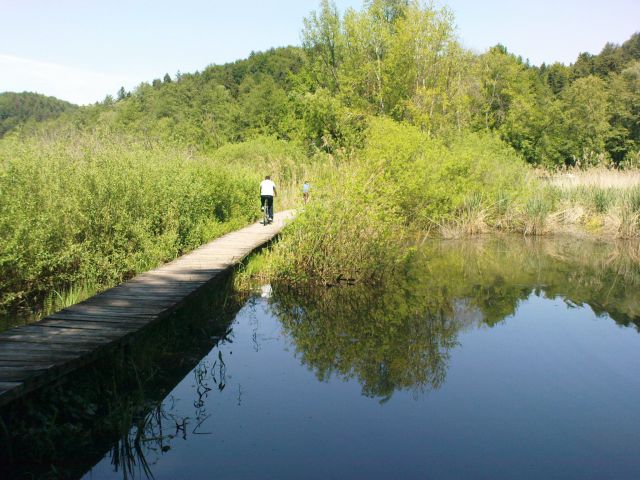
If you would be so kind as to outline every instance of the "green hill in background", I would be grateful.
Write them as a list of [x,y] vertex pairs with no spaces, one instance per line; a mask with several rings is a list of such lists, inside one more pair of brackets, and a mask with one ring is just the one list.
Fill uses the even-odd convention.
[[41,121],[57,117],[64,112],[72,110],[77,108],[77,106],[68,102],[52,97],[30,92],[15,93],[11,92],[0,93],[0,137],[17,126],[30,120]]
[[[599,55],[580,54],[575,63],[533,66],[500,44],[479,55],[462,48],[455,36],[452,24],[445,11],[414,11],[405,6],[404,17],[378,19],[370,9],[341,17],[329,7],[306,20],[303,47],[275,48],[229,64],[210,66],[199,72],[169,76],[142,83],[130,93],[121,88],[116,97],[107,96],[102,103],[73,111],[73,126],[92,129],[101,126],[205,151],[265,135],[296,143],[308,152],[333,153],[362,146],[367,120],[378,115],[416,126],[432,138],[444,138],[464,132],[495,132],[530,163],[547,166],[598,165],[634,166],[640,162],[640,34],[635,34],[621,45],[606,44]],[[424,31],[413,31],[415,17],[425,16]],[[364,34],[374,28],[381,29],[380,38],[369,38]]]

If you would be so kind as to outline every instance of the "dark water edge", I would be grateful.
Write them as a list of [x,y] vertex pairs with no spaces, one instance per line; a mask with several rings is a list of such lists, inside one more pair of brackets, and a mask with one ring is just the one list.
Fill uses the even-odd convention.
[[421,247],[411,266],[375,289],[363,286],[302,290],[275,285],[249,297],[232,290],[230,281],[211,288],[185,309],[131,346],[73,375],[62,384],[38,392],[0,414],[3,420],[1,478],[389,478],[640,478],[640,416],[636,407],[640,394],[637,372],[640,365],[640,249],[638,245],[505,237],[487,237],[468,240],[428,241]]

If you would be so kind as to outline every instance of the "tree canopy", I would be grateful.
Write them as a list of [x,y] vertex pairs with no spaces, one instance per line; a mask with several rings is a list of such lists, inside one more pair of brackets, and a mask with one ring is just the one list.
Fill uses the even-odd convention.
[[[506,46],[497,45],[478,55],[464,48],[458,40],[451,10],[417,0],[367,0],[361,9],[348,9],[342,14],[331,0],[321,0],[319,7],[304,20],[302,28],[302,47],[275,48],[226,65],[211,65],[200,72],[179,74],[143,83],[129,93],[122,87],[114,98],[108,95],[102,104],[78,109],[64,118],[82,129],[100,125],[205,150],[265,134],[300,144],[310,152],[320,150],[330,153],[360,147],[368,118],[383,116],[416,126],[430,137],[447,138],[465,132],[491,131],[517,150],[529,163],[548,166],[605,164],[626,167],[640,159],[640,32],[620,45],[607,43],[599,54],[581,53],[573,64],[533,65],[510,52]],[[0,97],[0,135],[26,119],[43,120],[72,109],[69,104],[33,94],[5,94]]]
[[62,113],[66,111],[73,110],[76,106],[68,102],[51,97],[29,92],[17,93],[10,92],[0,93],[0,137],[17,126],[30,120],[39,121],[57,117]]

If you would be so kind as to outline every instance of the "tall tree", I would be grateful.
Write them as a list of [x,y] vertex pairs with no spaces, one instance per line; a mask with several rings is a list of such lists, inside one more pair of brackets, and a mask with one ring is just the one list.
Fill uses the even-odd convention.
[[341,27],[341,19],[335,3],[329,0],[321,0],[320,11],[311,13],[308,18],[304,18],[303,39],[303,45],[309,58],[311,70],[314,76],[314,80],[321,86],[328,88],[332,92],[340,91],[340,84],[338,72],[342,59],[344,44],[344,37]]
[[594,163],[602,160],[601,156],[605,154],[605,143],[610,130],[608,106],[608,95],[605,82],[598,77],[593,75],[578,79],[562,93],[562,103],[565,145],[565,149],[567,156],[566,163]]

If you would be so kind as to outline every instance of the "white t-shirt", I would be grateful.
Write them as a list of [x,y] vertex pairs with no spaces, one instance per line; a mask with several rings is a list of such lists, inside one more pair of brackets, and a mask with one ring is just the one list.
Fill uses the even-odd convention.
[[260,194],[263,195],[270,196],[274,196],[275,190],[275,184],[273,181],[265,179],[260,184]]

